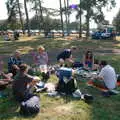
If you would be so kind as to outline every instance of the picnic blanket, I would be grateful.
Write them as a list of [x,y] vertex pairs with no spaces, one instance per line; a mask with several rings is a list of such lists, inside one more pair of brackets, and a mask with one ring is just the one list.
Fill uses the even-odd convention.
[[117,86],[120,86],[120,81],[117,81]]
[[98,71],[94,71],[86,70],[83,68],[78,68],[77,67],[76,72],[75,74],[80,76],[84,78],[90,78],[96,76],[98,73]]
[[94,85],[95,84],[91,81],[89,81],[88,80],[87,85],[90,86],[94,87],[103,92],[107,92],[108,90],[108,89],[103,87]]
[[[88,81],[87,84],[89,86],[91,86],[98,89],[99,90],[103,92],[107,92],[110,91],[106,88],[99,86],[93,85],[95,84],[91,81]],[[117,86],[120,86],[120,81],[118,81],[117,84]],[[117,90],[113,91],[111,92],[117,92],[115,91]]]

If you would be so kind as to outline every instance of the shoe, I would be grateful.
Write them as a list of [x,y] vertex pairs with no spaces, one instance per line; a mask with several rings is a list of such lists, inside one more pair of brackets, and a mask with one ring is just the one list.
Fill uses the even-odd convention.
[[94,98],[93,97],[92,95],[88,94],[84,94],[84,100],[87,104],[88,103],[92,102]]
[[102,95],[105,97],[110,97],[110,93],[108,92],[102,92]]

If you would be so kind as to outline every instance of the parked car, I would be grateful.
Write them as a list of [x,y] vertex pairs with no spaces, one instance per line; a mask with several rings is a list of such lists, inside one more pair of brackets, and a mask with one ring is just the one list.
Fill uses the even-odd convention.
[[95,32],[93,33],[92,34],[92,39],[101,39],[101,34],[103,33],[99,32]]
[[92,35],[92,39],[108,39],[112,37],[113,36],[112,33],[103,32],[97,31],[99,32],[94,32]]

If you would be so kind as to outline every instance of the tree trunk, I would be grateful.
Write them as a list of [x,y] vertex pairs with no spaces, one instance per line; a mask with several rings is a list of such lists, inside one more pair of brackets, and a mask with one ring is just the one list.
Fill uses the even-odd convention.
[[79,31],[79,38],[83,37],[82,36],[82,15],[81,4],[81,0],[80,1],[80,10],[79,17],[80,15],[80,19],[79,23],[80,21],[80,25],[79,28],[80,26]]
[[38,2],[34,1],[35,3],[35,13],[36,21],[38,24],[38,12],[37,7],[37,3]]
[[18,7],[20,20],[23,33],[24,34],[25,34],[24,27],[23,18],[22,20],[22,15],[21,11],[20,4],[19,0],[17,0]]
[[24,0],[24,5],[26,17],[27,28],[28,32],[28,36],[31,36],[30,31],[30,24],[29,17],[28,13],[27,4],[26,0]]
[[63,20],[63,16],[62,12],[63,14],[62,9],[62,5],[61,0],[59,0],[60,8],[60,10],[61,22],[62,34],[63,38],[64,36],[64,31]]
[[69,18],[70,20],[69,16],[70,18],[69,11],[69,0],[67,0],[67,27],[68,37],[69,35],[69,25],[70,21]]
[[67,9],[66,0],[64,0],[64,4],[65,12],[66,24],[66,28],[67,34],[68,36],[68,18]]
[[39,11],[40,9],[39,14],[40,12],[39,19],[39,32],[43,26],[44,22],[43,17],[43,13],[42,9],[41,0],[37,0],[39,1]]
[[90,18],[89,13],[89,9],[87,10],[86,21],[86,28],[87,26],[86,31],[87,29],[86,34],[86,38],[88,41],[89,37],[89,31],[90,27],[89,29],[90,23]]

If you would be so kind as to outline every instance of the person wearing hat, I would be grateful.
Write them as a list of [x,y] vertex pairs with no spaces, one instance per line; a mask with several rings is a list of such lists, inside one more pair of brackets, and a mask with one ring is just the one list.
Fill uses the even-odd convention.
[[10,57],[8,61],[8,72],[13,74],[14,77],[19,69],[19,67],[23,62],[21,58],[21,56],[20,51],[15,51],[13,56]]

